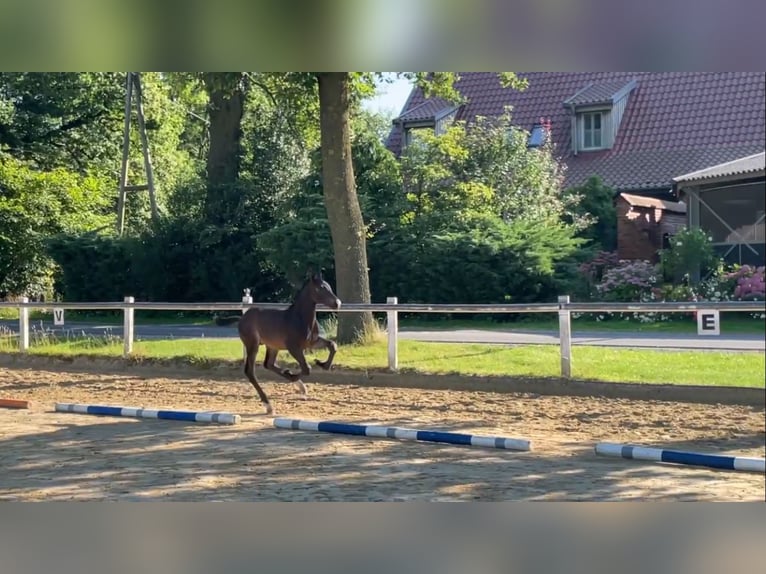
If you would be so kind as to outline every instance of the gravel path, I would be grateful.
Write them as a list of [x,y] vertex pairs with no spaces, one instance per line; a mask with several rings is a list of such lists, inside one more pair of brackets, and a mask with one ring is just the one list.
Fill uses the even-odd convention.
[[[761,457],[765,455],[764,408],[609,399],[308,384],[310,399],[300,400],[291,384],[265,383],[279,416],[450,430],[531,439],[533,452],[518,452],[273,429],[248,384],[195,378],[173,379],[162,373],[89,374],[0,368],[0,397],[32,400],[30,410],[0,409],[0,500],[289,500],[373,500],[764,500],[764,476],[596,457],[592,445],[601,440]],[[200,410],[221,410],[242,415],[242,424],[231,426],[53,413],[55,401]]]

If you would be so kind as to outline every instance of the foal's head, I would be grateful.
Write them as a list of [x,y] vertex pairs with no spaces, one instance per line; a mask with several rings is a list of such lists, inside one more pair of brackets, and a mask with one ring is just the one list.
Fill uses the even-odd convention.
[[307,282],[305,288],[308,292],[309,296],[314,303],[323,305],[336,310],[341,308],[341,300],[335,294],[329,284],[325,281],[320,273],[313,273]]

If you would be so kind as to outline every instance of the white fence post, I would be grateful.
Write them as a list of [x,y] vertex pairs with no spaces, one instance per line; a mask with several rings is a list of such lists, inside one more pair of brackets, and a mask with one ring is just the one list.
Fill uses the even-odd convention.
[[[124,343],[123,356],[127,358],[133,352],[134,328],[134,309],[131,307],[123,307],[124,315]],[[134,297],[124,297],[124,303],[131,304],[135,302]]]
[[560,357],[561,359],[561,376],[565,378],[571,378],[571,311],[561,308],[561,305],[570,303],[570,296],[566,295],[558,297],[558,302],[560,306],[558,314],[559,318]]
[[[391,371],[398,371],[398,310],[388,310],[387,313],[388,350],[388,369]],[[388,305],[398,305],[398,297],[388,297],[386,301]]]
[[[19,350],[22,352],[27,352],[29,348],[29,308],[25,307],[19,307]],[[25,304],[29,301],[28,297],[21,297],[20,302]]]
[[[251,292],[249,288],[244,288],[244,294],[242,300],[243,305],[249,305],[253,303],[253,299],[251,295]],[[246,348],[243,343],[243,359],[246,359],[246,355],[247,353]],[[242,312],[243,316],[247,312],[247,308],[243,307]]]

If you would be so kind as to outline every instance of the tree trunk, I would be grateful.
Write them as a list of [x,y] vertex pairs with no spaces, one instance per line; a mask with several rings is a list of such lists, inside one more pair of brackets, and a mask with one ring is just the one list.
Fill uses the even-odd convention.
[[[366,230],[357,196],[352,161],[350,139],[349,108],[350,79],[347,72],[326,73],[317,73],[319,88],[322,173],[325,204],[333,243],[337,287],[337,293],[343,303],[371,303],[366,248]],[[346,313],[340,312],[338,319],[338,343],[349,343],[359,339],[373,326],[372,312]]]
[[216,222],[226,218],[226,214],[231,209],[230,200],[236,200],[227,196],[234,191],[230,186],[237,181],[242,153],[241,144],[241,123],[244,112],[245,96],[241,81],[241,73],[223,72],[225,73],[205,73],[204,77],[205,87],[209,97],[209,128],[210,140],[207,161],[207,188],[206,213],[208,221]]

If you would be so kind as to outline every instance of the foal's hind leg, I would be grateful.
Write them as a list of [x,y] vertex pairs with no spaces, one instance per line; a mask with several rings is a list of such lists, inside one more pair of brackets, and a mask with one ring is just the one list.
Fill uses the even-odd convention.
[[312,350],[317,350],[328,349],[329,353],[327,360],[323,362],[318,359],[313,360],[316,365],[325,370],[329,370],[332,366],[333,360],[338,348],[335,342],[319,336],[316,341],[312,346]]
[[267,396],[259,384],[255,376],[255,361],[258,349],[258,343],[247,345],[247,353],[245,361],[244,370],[245,375],[254,387],[266,409],[266,414],[273,414],[273,409]]
[[301,395],[306,397],[307,393],[306,387],[300,379],[300,376],[292,373],[288,368],[280,369],[276,362],[278,351],[267,347],[263,365],[264,367],[296,384]]

